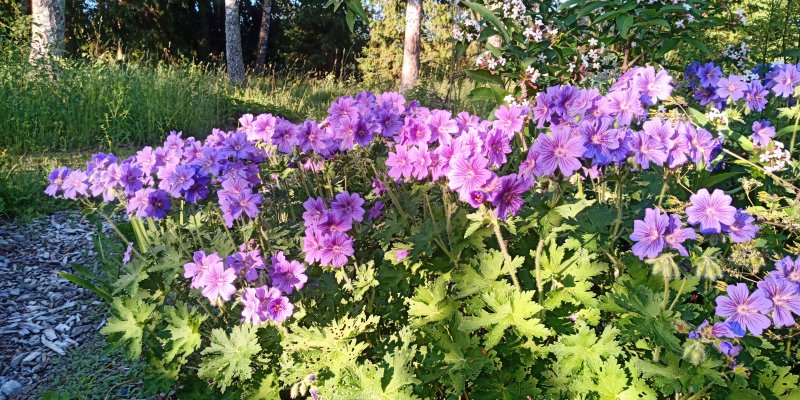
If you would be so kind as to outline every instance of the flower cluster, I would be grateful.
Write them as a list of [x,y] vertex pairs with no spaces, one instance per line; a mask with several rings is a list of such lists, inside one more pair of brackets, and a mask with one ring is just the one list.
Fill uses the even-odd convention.
[[754,335],[759,336],[767,329],[773,326],[777,328],[794,326],[796,322],[793,315],[800,315],[800,258],[793,260],[788,256],[775,264],[776,269],[756,283],[757,289],[751,293],[746,283],[740,283],[727,286],[727,296],[720,296],[716,298],[716,315],[725,318],[727,323],[736,323],[744,329]]
[[203,295],[214,304],[227,302],[237,293],[236,282],[246,285],[265,280],[260,271],[267,270],[270,284],[256,287],[243,287],[240,297],[240,302],[243,306],[242,317],[243,321],[258,325],[269,321],[282,322],[293,314],[293,305],[285,295],[290,295],[296,290],[301,290],[307,281],[304,265],[300,262],[287,260],[282,252],[278,251],[272,256],[270,266],[266,266],[258,248],[251,242],[240,245],[240,251],[226,257],[225,261],[216,253],[207,254],[203,251],[195,251],[192,262],[184,264],[184,277],[191,280],[191,288],[201,290]]
[[800,64],[774,64],[768,69],[761,66],[746,75],[731,74],[727,76],[723,76],[722,68],[712,62],[704,63],[696,62],[687,67],[685,75],[694,94],[694,98],[702,105],[712,104],[719,109],[743,100],[749,110],[759,112],[765,109],[771,95],[776,98],[788,98],[793,96],[795,88],[800,84]]
[[[710,193],[705,189],[701,189],[690,197],[690,204],[685,211],[689,225],[699,225],[699,232],[704,235],[727,233],[732,243],[743,243],[753,240],[760,228],[754,224],[755,218],[740,209],[731,206],[732,198],[722,191],[717,189]],[[682,228],[681,216],[674,214],[662,214],[660,210],[656,208],[645,209],[644,220],[634,220],[634,229],[629,239],[635,242],[631,251],[641,259],[654,258],[661,254],[665,247],[676,249],[681,256],[688,257],[688,252],[682,243],[688,239],[697,239],[697,234],[693,228]]]
[[[305,261],[309,263],[319,262],[323,266],[330,266],[334,268],[340,268],[346,264],[349,257],[354,255],[353,238],[347,233],[353,228],[353,224],[364,221],[365,211],[362,206],[365,202],[358,193],[351,194],[345,191],[335,196],[329,210],[324,200],[320,197],[308,199],[303,205],[305,211],[303,215],[305,230],[303,250],[305,254]],[[373,219],[378,217],[383,207],[383,203],[376,202],[367,217]]]

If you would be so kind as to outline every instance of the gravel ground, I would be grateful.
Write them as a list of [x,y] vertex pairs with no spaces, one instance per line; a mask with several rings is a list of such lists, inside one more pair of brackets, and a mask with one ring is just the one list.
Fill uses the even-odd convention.
[[[69,349],[80,345],[95,335],[105,321],[100,317],[105,309],[102,302],[90,292],[58,276],[59,271],[72,272],[71,264],[78,264],[93,269],[97,266],[97,258],[92,244],[96,229],[77,212],[58,212],[52,215],[21,224],[0,220],[0,400],[28,398],[45,377],[49,368],[57,358],[64,356]],[[110,235],[107,225],[102,234]]]

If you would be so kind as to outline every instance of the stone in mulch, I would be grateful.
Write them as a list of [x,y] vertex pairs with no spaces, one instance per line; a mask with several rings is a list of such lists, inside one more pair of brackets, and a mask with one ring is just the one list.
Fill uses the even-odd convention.
[[97,233],[95,227],[75,212],[59,212],[22,225],[0,220],[0,398],[26,398],[41,380],[53,360],[65,354],[71,348],[78,346],[98,331],[103,322],[91,317],[104,307],[99,299],[90,292],[56,275],[60,271],[72,272],[71,264],[84,265],[91,269],[96,268],[97,258],[93,246],[93,238]]

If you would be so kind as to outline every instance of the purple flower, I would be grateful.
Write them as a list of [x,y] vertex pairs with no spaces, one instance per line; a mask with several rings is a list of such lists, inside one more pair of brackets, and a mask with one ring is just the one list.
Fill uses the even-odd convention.
[[325,221],[317,227],[318,231],[325,234],[335,232],[346,233],[352,229],[352,218],[344,214],[338,214],[331,211],[327,211]]
[[777,275],[797,284],[800,284],[800,257],[794,260],[787,256],[775,263]]
[[372,184],[373,192],[376,196],[380,196],[386,191],[386,187],[385,183],[381,180],[377,178],[373,178],[372,180]]
[[294,307],[287,297],[283,296],[279,296],[269,302],[266,308],[269,316],[272,320],[279,323],[284,321],[288,318],[293,314]]
[[644,220],[638,220],[634,221],[634,229],[629,238],[636,242],[632,248],[633,254],[638,256],[640,259],[657,257],[662,251],[666,243],[665,235],[670,224],[670,219],[668,215],[662,213],[657,209],[651,208],[645,210],[645,215]]
[[779,73],[772,78],[772,84],[773,82],[772,90],[776,96],[780,96],[786,98],[794,96],[794,89],[800,82],[800,71],[798,71],[797,66],[790,64],[783,65]]
[[303,203],[305,211],[302,215],[305,227],[315,227],[325,222],[327,218],[327,208],[324,201],[321,197],[317,197],[316,199],[310,198]]
[[132,254],[133,248],[133,243],[129,242],[125,251],[123,255],[122,261],[122,265],[127,265],[128,262],[130,262]]
[[716,233],[720,233],[722,229],[722,224],[728,225],[732,225],[736,222],[735,217],[737,211],[735,207],[731,206],[732,198],[719,189],[715,189],[711,195],[706,188],[700,190],[689,198],[692,204],[685,210],[688,217],[688,222],[693,225],[700,224],[700,230],[702,234]]
[[512,174],[504,176],[499,179],[499,186],[494,192],[492,200],[492,204],[495,209],[495,214],[499,219],[504,220],[510,215],[515,215],[525,203],[521,196],[525,194],[530,188],[527,182],[523,179],[512,173]]
[[172,197],[177,198],[187,191],[193,186],[194,182],[193,176],[195,171],[192,167],[184,165],[177,165],[166,178],[166,187],[161,188],[169,192]]
[[396,249],[394,253],[395,257],[397,261],[401,261],[408,257],[410,253],[411,252],[407,249]]
[[494,111],[494,114],[496,119],[493,123],[494,127],[509,135],[513,134],[522,130],[526,115],[527,109],[522,107],[508,106],[503,105]]
[[431,132],[427,125],[417,122],[415,119],[408,117],[405,122],[401,133],[403,138],[402,144],[411,146],[416,145],[427,145],[432,138]]
[[301,290],[308,279],[305,273],[306,267],[301,263],[295,260],[287,261],[282,252],[278,251],[272,258],[272,264],[270,268],[269,274],[272,285],[287,294],[292,294],[294,290]]
[[669,217],[669,224],[665,232],[664,239],[667,246],[677,250],[680,255],[684,257],[688,257],[688,252],[682,243],[688,239],[697,239],[697,235],[694,229],[690,228],[682,228],[682,223],[679,216],[672,213]]
[[258,270],[266,269],[260,250],[256,249],[251,250],[243,250],[227,257],[226,260],[227,265],[232,268],[236,272],[237,276],[243,276],[247,282],[252,282],[258,280]]
[[484,191],[476,190],[469,193],[466,201],[474,208],[479,208],[483,203],[487,201],[487,195]]
[[79,196],[86,195],[88,187],[87,181],[88,179],[87,175],[83,172],[79,170],[75,170],[68,173],[64,179],[60,189],[62,189],[64,198],[69,199],[74,199]]
[[746,332],[741,326],[738,322],[719,322],[714,324],[711,331],[713,335],[717,338],[740,338],[744,336]]
[[367,220],[373,220],[378,218],[383,214],[384,204],[381,200],[377,200],[373,205],[368,212]]
[[49,184],[44,193],[50,196],[55,197],[62,187],[63,183],[68,175],[73,171],[66,167],[59,167],[51,172],[48,177]]
[[673,89],[671,84],[672,78],[663,68],[656,73],[654,67],[649,66],[644,68],[640,68],[639,73],[634,76],[633,81],[633,85],[641,94],[646,103],[653,106],[658,100],[665,100],[669,98]]
[[235,194],[224,195],[220,199],[220,207],[223,212],[223,219],[227,227],[232,227],[234,220],[240,217],[244,214],[251,218],[255,218],[259,212],[258,208],[261,203],[262,198],[260,194],[254,194],[248,189]]
[[609,115],[616,116],[617,120],[622,126],[626,126],[630,125],[633,118],[640,116],[644,113],[638,92],[633,90],[625,90],[608,93],[600,102],[601,109]]
[[751,139],[754,143],[758,143],[761,147],[766,147],[776,135],[775,127],[771,126],[769,120],[761,120],[753,122],[752,127],[752,132]]
[[768,91],[762,86],[761,82],[757,80],[753,80],[748,85],[747,91],[745,93],[745,98],[747,106],[749,110],[758,112],[763,111],[766,106],[767,102],[766,96],[768,95]]
[[723,232],[730,232],[731,241],[735,243],[744,243],[753,240],[760,229],[761,228],[753,224],[755,218],[739,209],[734,216],[735,222],[731,225],[722,225]]
[[775,274],[772,274],[763,280],[757,283],[758,288],[763,291],[766,296],[772,303],[772,317],[775,327],[794,326],[795,320],[792,314],[800,315],[800,293],[798,293],[798,285]]
[[648,169],[651,163],[657,166],[663,166],[668,157],[666,150],[662,142],[657,138],[648,134],[643,131],[638,131],[633,133],[627,144],[634,157],[634,161],[641,169]]
[[582,143],[582,138],[578,136],[572,136],[567,132],[563,130],[552,132],[552,136],[543,134],[538,136],[532,147],[534,151],[539,153],[537,164],[538,171],[540,175],[552,175],[557,168],[565,178],[569,177],[577,170],[581,167],[580,159],[584,154],[586,150]]
[[427,144],[422,144],[420,145],[411,147],[409,151],[408,150],[409,161],[412,167],[412,176],[419,180],[424,180],[429,174],[429,168],[431,164],[431,157],[427,149]]
[[584,157],[593,158],[595,164],[604,165],[612,162],[611,152],[620,148],[620,130],[612,128],[613,123],[613,119],[609,118],[598,118],[600,119],[582,121],[579,126],[579,130],[583,138],[586,151]]
[[161,219],[166,217],[166,212],[170,210],[171,208],[170,200],[167,192],[159,189],[148,191],[146,206],[144,206],[141,214],[136,215],[140,217],[152,217],[156,219]]
[[698,68],[697,75],[700,81],[701,86],[705,88],[711,88],[716,87],[719,80],[722,75],[721,68],[710,62],[705,64]]
[[405,146],[395,146],[395,152],[389,152],[386,164],[389,169],[388,173],[391,178],[398,180],[411,177],[413,171],[413,167],[409,157],[409,154]]
[[193,257],[193,261],[184,265],[184,278],[192,278],[191,287],[195,289],[201,288],[203,285],[203,277],[206,271],[217,264],[223,268],[223,264],[222,260],[216,252],[208,255],[203,251],[195,251]]
[[248,288],[243,291],[240,301],[243,305],[242,317],[244,322],[248,322],[254,325],[261,325],[270,318],[267,311],[267,305],[273,300],[281,296],[280,290],[273,288],[269,288],[265,285],[257,288]]
[[716,143],[712,135],[708,131],[703,128],[696,128],[690,124],[686,124],[686,136],[690,146],[690,150],[689,155],[695,164],[708,163],[711,161],[712,153]]
[[485,145],[485,149],[491,166],[501,166],[506,163],[507,159],[506,154],[511,153],[510,138],[505,132],[499,129],[495,129],[488,133]]
[[218,298],[224,301],[228,301],[236,293],[236,289],[233,283],[236,278],[236,272],[231,268],[224,268],[223,263],[212,263],[202,276],[201,284],[203,287],[202,294],[212,302],[215,302]]
[[323,266],[331,266],[338,269],[347,263],[347,257],[354,255],[353,242],[352,238],[345,234],[340,232],[333,232],[328,234],[323,235],[321,243],[322,249],[320,253],[320,261]]
[[435,141],[454,134],[458,132],[458,126],[455,120],[451,118],[452,115],[450,111],[442,110],[433,110],[427,119],[427,124],[430,130],[432,139]]
[[535,174],[537,170],[537,161],[540,154],[535,151],[532,146],[528,151],[526,159],[520,164],[519,169],[519,176],[526,179],[532,186],[536,178]]
[[304,259],[307,263],[312,263],[319,261],[322,249],[322,235],[314,230],[313,228],[308,228],[305,230],[305,234],[303,238],[303,251],[306,255]]
[[718,350],[724,355],[732,357],[737,357],[741,352],[743,348],[739,345],[735,345],[730,342],[726,341],[721,341],[717,346]]
[[345,191],[335,196],[335,200],[331,201],[331,208],[334,214],[342,218],[346,218],[359,222],[363,221],[364,214],[365,212],[362,206],[365,203],[358,193],[351,194],[347,191]]
[[729,97],[735,102],[744,97],[744,93],[747,85],[742,81],[740,76],[735,75],[731,75],[727,78],[722,78],[717,81],[717,95],[721,98],[725,99]]
[[462,200],[467,198],[470,192],[481,189],[487,183],[493,174],[487,169],[488,160],[478,155],[466,159],[460,158],[450,161],[450,168],[447,175],[449,181],[448,185],[450,189],[458,192]]
[[727,285],[728,296],[718,296],[716,299],[716,315],[727,318],[725,322],[734,322],[738,323],[746,330],[757,336],[761,335],[764,329],[770,328],[770,320],[764,315],[771,311],[773,307],[772,301],[767,298],[763,290],[759,289],[750,294],[748,287],[743,282],[736,285]]

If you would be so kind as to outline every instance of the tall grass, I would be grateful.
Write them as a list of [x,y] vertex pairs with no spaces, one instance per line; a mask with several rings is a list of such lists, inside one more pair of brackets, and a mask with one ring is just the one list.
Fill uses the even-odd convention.
[[214,127],[229,128],[235,125],[238,116],[246,112],[270,112],[294,120],[318,116],[325,110],[332,99],[346,93],[345,85],[328,80],[307,81],[266,78],[254,79],[245,87],[231,87],[223,72],[194,65],[118,65],[107,63],[63,62],[54,77],[36,70],[23,59],[0,64],[0,147],[15,153],[93,149],[109,149],[156,143],[171,129],[202,137]]

